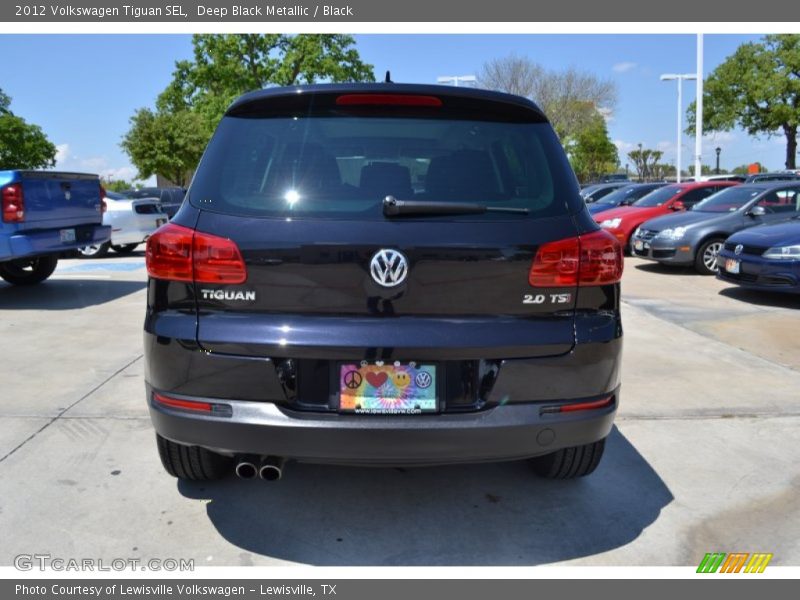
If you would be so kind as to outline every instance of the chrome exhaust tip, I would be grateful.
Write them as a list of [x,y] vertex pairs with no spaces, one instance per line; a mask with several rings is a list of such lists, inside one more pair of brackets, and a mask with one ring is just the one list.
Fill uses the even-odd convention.
[[255,478],[258,474],[258,470],[255,464],[248,460],[242,460],[237,464],[235,468],[235,472],[238,477],[242,479],[251,479]]
[[262,461],[258,474],[261,479],[267,481],[279,481],[282,477],[283,467],[285,460],[280,457],[265,457]]

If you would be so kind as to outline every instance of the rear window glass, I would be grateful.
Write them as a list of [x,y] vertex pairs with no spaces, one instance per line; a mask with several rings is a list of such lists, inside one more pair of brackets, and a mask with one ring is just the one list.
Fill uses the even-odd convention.
[[641,207],[655,207],[660,206],[682,192],[684,188],[677,186],[669,186],[660,188],[646,195],[636,202],[635,201],[634,206]]
[[[529,209],[529,217],[553,216],[570,212],[568,202],[578,200],[578,187],[550,125],[543,123],[516,123],[435,118],[327,116],[309,117],[227,117],[223,119],[208,147],[189,192],[192,204],[206,210],[249,216],[281,216],[382,219],[382,201],[388,194],[400,200],[479,203],[486,205]],[[444,218],[514,219],[527,217],[502,213],[488,213]]]

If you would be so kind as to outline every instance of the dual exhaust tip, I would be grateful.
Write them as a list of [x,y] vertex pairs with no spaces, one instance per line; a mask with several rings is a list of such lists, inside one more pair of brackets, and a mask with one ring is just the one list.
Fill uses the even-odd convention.
[[241,459],[237,464],[235,468],[235,472],[238,477],[242,479],[254,479],[258,477],[263,480],[268,481],[277,481],[282,478],[283,468],[286,459],[280,457],[269,456],[260,459],[257,457],[246,457]]

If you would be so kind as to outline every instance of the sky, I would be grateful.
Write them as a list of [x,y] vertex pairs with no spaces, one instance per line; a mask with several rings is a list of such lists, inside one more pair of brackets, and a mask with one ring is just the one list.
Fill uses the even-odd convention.
[[[132,180],[137,172],[118,145],[136,108],[153,107],[156,97],[170,81],[176,60],[192,58],[191,35],[70,35],[62,34],[16,35],[0,34],[0,56],[10,60],[0,76],[0,89],[12,97],[12,112],[40,126],[58,148],[57,169],[95,172],[109,178]],[[639,144],[664,151],[664,162],[674,164],[676,154],[677,98],[676,82],[661,82],[661,73],[694,73],[696,36],[667,34],[478,35],[355,35],[357,49],[364,61],[373,65],[378,79],[389,69],[395,82],[435,83],[438,76],[478,75],[485,61],[510,55],[528,57],[549,69],[558,70],[574,67],[617,83],[618,103],[608,122],[610,136],[617,146],[623,167],[627,161],[626,154]],[[703,148],[703,164],[715,164],[714,148],[721,147],[720,164],[723,170],[758,160],[772,170],[783,169],[785,146],[782,136],[753,138],[744,132],[735,130],[706,136]],[[705,35],[704,72],[706,76],[743,42],[755,41],[761,36]],[[693,162],[694,138],[682,137],[683,167]],[[684,110],[695,97],[694,82],[684,82]]]

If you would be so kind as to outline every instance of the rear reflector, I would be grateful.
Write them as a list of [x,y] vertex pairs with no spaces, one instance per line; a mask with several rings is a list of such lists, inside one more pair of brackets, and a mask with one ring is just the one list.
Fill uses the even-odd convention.
[[197,231],[172,223],[168,223],[160,228],[147,239],[146,260],[148,275],[153,278],[177,281],[226,284],[240,284],[246,281],[247,273],[245,264],[238,247],[232,240]]
[[157,393],[153,393],[153,400],[158,403],[168,407],[201,412],[212,412],[212,404],[207,402],[201,402],[184,400],[167,397]]
[[441,99],[433,96],[417,95],[391,94],[348,94],[337,97],[336,102],[337,106],[361,106],[365,105],[380,106],[405,106],[428,107],[441,107],[442,103]]
[[13,183],[2,188],[2,194],[0,198],[2,205],[2,222],[15,223],[23,222],[25,217],[25,209],[22,185],[19,183]]
[[603,229],[581,236],[542,244],[539,248],[530,269],[529,276],[529,284],[534,287],[567,287],[604,285],[616,283],[621,279],[623,268],[623,257],[622,244],[612,235]]
[[229,404],[215,403],[200,401],[186,400],[169,397],[159,393],[154,392],[152,396],[153,402],[169,408],[207,414],[217,417],[232,417],[232,408]]
[[552,406],[546,406],[540,409],[540,413],[565,413],[591,410],[595,410],[608,407],[614,402],[614,396],[611,396],[595,401],[575,403]]

